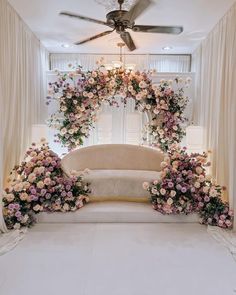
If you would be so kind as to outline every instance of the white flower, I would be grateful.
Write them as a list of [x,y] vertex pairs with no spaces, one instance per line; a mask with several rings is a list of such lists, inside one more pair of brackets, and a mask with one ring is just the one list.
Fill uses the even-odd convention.
[[128,85],[128,89],[131,93],[133,90],[133,86],[131,84],[129,87]]
[[170,195],[171,197],[175,197],[176,193],[176,191],[172,190],[171,189]]
[[211,188],[209,193],[211,197],[216,197],[217,195],[217,191],[213,188]]
[[42,166],[38,168],[38,172],[41,174],[45,171],[45,167]]
[[94,96],[95,95],[91,92],[90,93],[89,91],[88,96],[91,100]]
[[166,194],[166,190],[162,188],[160,190],[161,195],[165,195]]
[[136,96],[136,100],[140,101],[142,98],[141,94],[137,94]]
[[144,190],[148,190],[149,188],[149,183],[148,182],[144,182],[143,185],[142,185]]
[[173,199],[172,198],[168,198],[167,203],[170,207],[173,203]]
[[63,209],[66,211],[69,211],[70,207],[69,207],[68,203],[66,203],[63,205]]
[[143,81],[142,80],[139,84],[139,87],[142,88],[146,88],[147,86],[147,84]]
[[38,204],[34,206],[33,209],[33,210],[37,212],[37,211],[41,211],[42,209],[40,205]]
[[158,85],[154,84],[152,86],[152,90],[156,91],[158,89]]
[[61,109],[61,111],[65,112],[67,109],[67,107],[66,106],[62,106]]
[[194,188],[200,188],[200,183],[199,182],[195,182],[194,186],[196,187]]
[[27,200],[28,198],[28,194],[24,192],[25,193],[21,193],[20,195],[20,199],[23,201]]
[[44,182],[43,181],[39,181],[37,184],[37,187],[41,189],[44,187]]
[[160,165],[162,169],[163,168],[164,168],[168,166],[168,164],[164,161],[160,163],[162,164]]
[[7,193],[6,198],[8,202],[12,202],[14,199],[15,198],[13,194],[8,194]]
[[15,223],[14,228],[15,229],[20,229],[21,226],[20,223]]
[[151,191],[153,195],[154,194],[157,194],[157,190],[154,186]]
[[211,175],[206,175],[206,179],[207,181],[211,181],[212,177]]
[[95,82],[93,78],[92,77],[87,81],[91,84],[95,84],[93,83]]
[[209,189],[209,187],[208,186],[204,186],[203,189],[203,191],[206,195],[208,193]]
[[62,128],[60,131],[61,135],[65,135],[67,133],[67,129],[66,128]]
[[68,133],[72,135],[74,132],[74,130],[73,129],[69,129],[68,132]]
[[203,169],[202,168],[198,166],[197,168],[196,166],[196,173],[200,175],[203,171]]
[[200,175],[198,179],[200,183],[204,182],[205,180],[205,179],[204,175]]
[[92,77],[95,78],[97,77],[97,75],[96,71],[93,71],[92,73]]
[[15,185],[14,188],[14,189],[16,192],[20,192],[23,188],[23,184],[21,183],[19,183]]

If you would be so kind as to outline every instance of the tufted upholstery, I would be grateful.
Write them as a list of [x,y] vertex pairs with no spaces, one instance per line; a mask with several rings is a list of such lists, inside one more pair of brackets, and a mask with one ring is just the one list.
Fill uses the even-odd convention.
[[160,171],[160,164],[163,160],[163,154],[156,150],[148,147],[124,144],[107,144],[103,145],[96,145],[78,149],[71,152],[65,156],[62,160],[62,166],[65,173],[69,175],[71,170],[82,171],[87,168],[91,170],[135,170],[156,171]]
[[156,150],[146,147],[132,145],[112,144],[108,144],[106,145],[97,145],[75,150],[66,155],[62,160],[62,167],[65,173],[69,176],[71,171],[83,172],[84,169],[89,168],[90,172],[84,176],[84,180],[90,184],[91,193],[90,196],[90,200],[95,201],[119,201],[148,202],[149,193],[142,188],[143,182],[150,182],[160,177],[160,163],[162,162],[164,155]]

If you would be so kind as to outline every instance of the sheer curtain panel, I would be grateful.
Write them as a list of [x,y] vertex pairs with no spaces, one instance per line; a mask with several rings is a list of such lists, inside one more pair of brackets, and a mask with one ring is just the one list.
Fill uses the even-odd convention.
[[[23,155],[30,143],[31,129],[32,124],[36,124],[42,122],[41,115],[44,109],[44,100],[42,99],[45,94],[45,85],[46,81],[45,72],[47,68],[48,53],[42,46],[39,41],[29,29],[6,0],[0,0],[0,90],[1,116],[0,135],[1,142],[0,147],[0,169],[0,200],[2,199],[3,189],[7,176],[14,165],[18,164]],[[0,207],[0,230],[7,231],[2,216],[2,210]]]
[[[154,69],[158,72],[186,72],[186,73],[190,71],[191,57],[190,55],[151,55],[145,54],[141,55],[137,54],[124,54],[124,60],[126,64],[136,64],[136,70],[143,70]],[[96,68],[97,66],[96,62],[102,58],[104,58],[104,62],[108,64],[115,60],[119,60],[119,55],[107,54],[72,54],[70,53],[66,54],[62,54],[56,53],[54,54],[50,54],[50,58],[51,70],[57,69],[62,71],[66,71],[71,69],[68,65],[76,66],[77,65],[81,65],[84,70],[91,70]]]
[[[194,122],[198,125],[204,126],[205,131],[205,148],[212,150],[212,172],[219,183],[227,188],[225,198],[229,199],[230,205],[236,213],[236,118],[235,114],[236,108],[236,2],[224,17],[223,17],[199,48],[194,52],[192,60],[192,70],[196,72],[196,86],[194,106]],[[236,219],[235,217],[234,229],[236,229]]]

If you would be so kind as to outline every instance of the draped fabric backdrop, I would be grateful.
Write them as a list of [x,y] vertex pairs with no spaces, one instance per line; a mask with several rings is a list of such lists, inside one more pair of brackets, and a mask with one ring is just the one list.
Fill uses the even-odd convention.
[[[6,0],[0,0],[0,80],[1,84],[0,91],[1,119],[0,132],[1,145],[0,146],[0,193],[0,203],[1,201],[3,187],[7,176],[14,165],[18,164],[26,149],[30,143],[32,124],[38,123],[42,120],[41,113],[46,113],[43,104],[45,93],[45,87],[46,79],[45,74],[47,67],[48,53],[41,45],[39,41],[23,22]],[[6,231],[2,216],[2,211],[0,207],[0,230]]]
[[[124,60],[126,64],[136,64],[136,70],[145,70],[154,69],[158,72],[189,72],[190,70],[191,59],[190,55],[152,55],[124,54]],[[50,54],[50,62],[51,64],[50,69],[52,70],[56,69],[61,70],[67,70],[71,69],[67,66],[70,64],[74,66],[79,65],[83,66],[83,70],[91,70],[97,67],[96,62],[103,57],[105,63],[109,64],[113,61],[119,60],[119,55],[103,54],[105,55],[93,54],[56,54]]]
[[[227,186],[227,193],[225,197],[229,199],[231,207],[236,211],[236,113],[236,20],[236,2],[226,15],[220,21],[199,48],[194,52],[192,60],[192,70],[196,72],[195,83],[196,81],[196,89],[194,105],[194,122],[205,127],[205,148],[212,150],[212,172],[221,185]],[[236,217],[234,227],[236,230]]]

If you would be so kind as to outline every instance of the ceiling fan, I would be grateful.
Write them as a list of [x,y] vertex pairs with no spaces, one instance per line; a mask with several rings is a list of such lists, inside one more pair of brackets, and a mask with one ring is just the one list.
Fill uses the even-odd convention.
[[119,10],[110,11],[106,16],[106,22],[99,20],[73,13],[65,11],[60,12],[60,15],[62,15],[80,19],[107,26],[111,28],[111,29],[81,41],[75,43],[76,45],[80,45],[93,40],[104,36],[116,31],[120,36],[123,41],[127,46],[130,51],[136,50],[136,47],[130,33],[125,30],[130,29],[135,32],[152,33],[177,34],[179,34],[184,31],[182,26],[164,26],[142,25],[135,25],[135,19],[143,13],[153,2],[150,0],[137,0],[133,6],[131,7],[129,11],[121,9],[125,0],[118,0],[119,6]]

